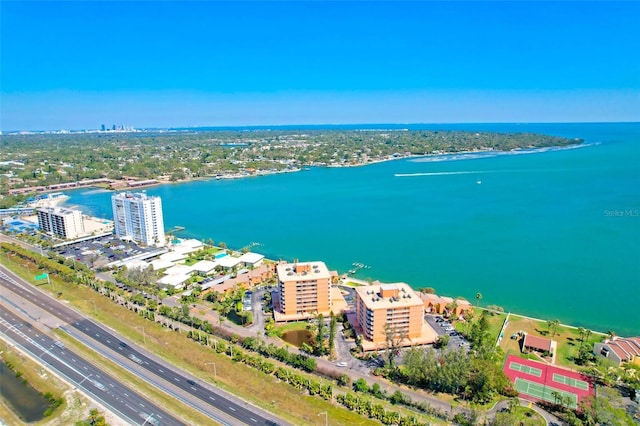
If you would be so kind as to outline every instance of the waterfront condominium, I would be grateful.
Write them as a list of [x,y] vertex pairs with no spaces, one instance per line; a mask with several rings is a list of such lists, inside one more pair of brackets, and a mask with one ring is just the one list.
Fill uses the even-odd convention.
[[332,308],[331,291],[331,274],[323,262],[317,261],[304,263],[282,264],[277,265],[279,314],[285,320],[307,317],[314,314],[321,314],[326,315],[330,314]]
[[163,246],[165,243],[165,238],[161,198],[156,196],[147,196],[145,192],[137,193],[124,192],[112,196],[112,203],[114,220],[115,234],[120,238],[132,240],[140,244],[150,246]]
[[403,345],[422,343],[425,337],[423,330],[423,301],[408,284],[402,283],[384,284],[358,287],[355,289],[356,297],[356,329],[365,339],[375,345],[384,344],[387,340],[387,335],[389,332],[394,340],[403,337]]
[[38,224],[41,230],[47,234],[65,239],[73,239],[85,235],[84,224],[81,211],[57,207],[43,207],[37,209]]

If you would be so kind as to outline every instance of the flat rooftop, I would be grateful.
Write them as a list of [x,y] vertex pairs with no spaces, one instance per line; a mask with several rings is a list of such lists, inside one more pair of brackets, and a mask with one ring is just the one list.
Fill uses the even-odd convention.
[[75,214],[76,212],[80,212],[79,210],[75,210],[63,207],[60,207],[57,206],[53,207],[40,207],[35,210],[37,211],[41,211],[52,214],[51,213],[59,215],[66,215]]
[[363,301],[366,306],[372,310],[416,306],[422,306],[423,302],[417,293],[406,283],[396,283],[394,284],[386,284],[356,287],[355,290],[357,294]]
[[331,275],[325,263],[320,261],[314,261],[312,262],[282,264],[278,264],[276,268],[279,280],[283,282],[292,281],[304,281],[316,279],[331,279]]

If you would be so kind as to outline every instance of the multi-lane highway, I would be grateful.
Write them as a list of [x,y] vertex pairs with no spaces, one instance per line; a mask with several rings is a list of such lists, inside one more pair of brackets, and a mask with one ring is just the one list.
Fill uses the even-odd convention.
[[5,302],[0,307],[0,330],[7,340],[13,344],[19,346],[40,362],[55,371],[96,400],[129,424],[174,425],[182,425],[183,423],[156,405],[142,397],[67,348],[60,342],[52,339],[32,324],[11,311]]
[[125,340],[114,332],[98,324],[23,281],[5,268],[0,266],[0,285],[45,311],[64,325],[59,326],[79,340],[99,351],[113,361],[129,369],[135,374],[172,396],[184,402],[222,424],[274,425],[286,423],[276,417],[231,395],[197,379]]

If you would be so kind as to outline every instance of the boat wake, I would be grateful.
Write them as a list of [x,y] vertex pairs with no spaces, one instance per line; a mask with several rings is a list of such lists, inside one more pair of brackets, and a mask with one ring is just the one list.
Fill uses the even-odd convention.
[[517,149],[510,151],[487,151],[469,152],[438,154],[432,154],[410,160],[412,162],[436,162],[455,161],[479,159],[491,158],[499,156],[534,154],[570,150],[591,147],[601,145],[600,141],[593,143],[586,143],[560,147],[551,147],[524,149]]
[[429,176],[438,176],[457,175],[476,174],[485,173],[489,173],[492,171],[457,171],[453,172],[431,172],[409,173],[402,173],[394,174],[395,177],[408,177]]

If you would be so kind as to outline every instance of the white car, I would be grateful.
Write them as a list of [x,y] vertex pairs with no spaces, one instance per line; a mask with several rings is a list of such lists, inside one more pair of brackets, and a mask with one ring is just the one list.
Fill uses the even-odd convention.
[[347,362],[338,362],[336,365],[339,367],[347,367],[348,363],[347,365]]

